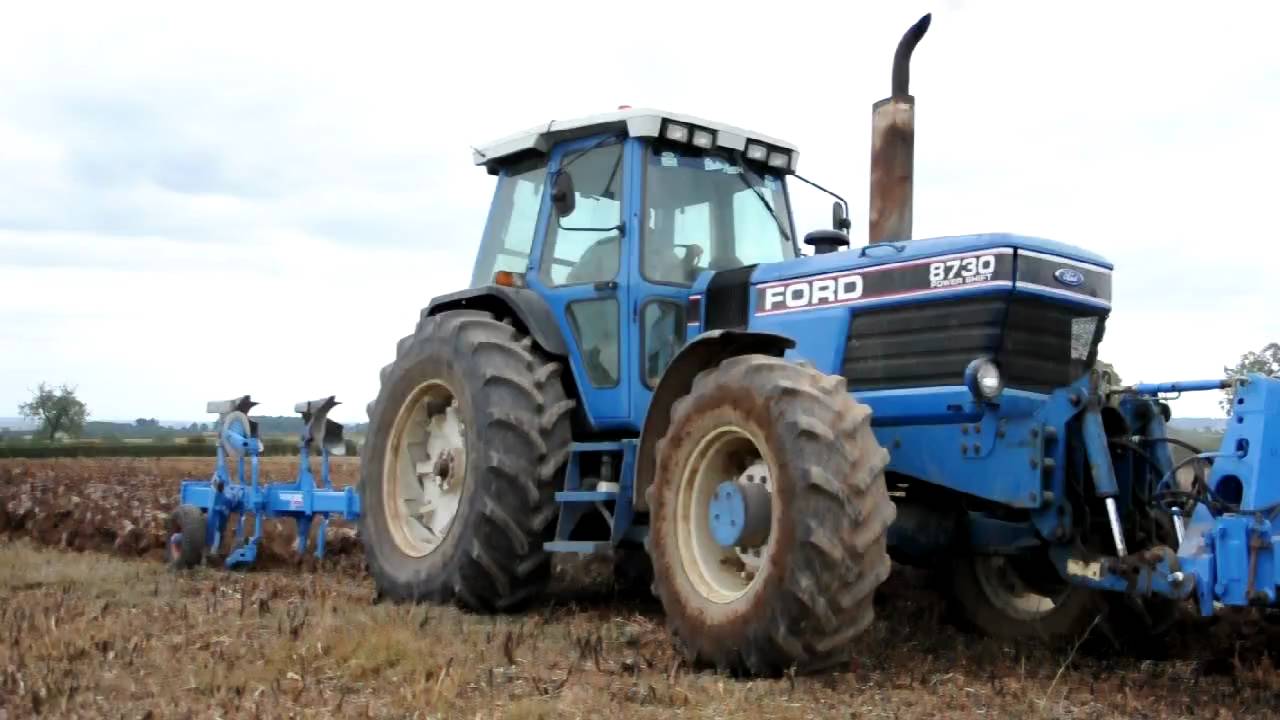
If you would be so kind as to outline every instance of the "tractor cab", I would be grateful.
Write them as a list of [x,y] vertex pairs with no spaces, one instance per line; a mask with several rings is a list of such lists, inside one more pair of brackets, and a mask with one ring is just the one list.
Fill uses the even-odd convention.
[[799,255],[786,185],[799,157],[794,146],[765,135],[691,117],[647,109],[626,109],[578,120],[553,122],[475,150],[475,161],[499,179],[472,279],[472,288],[494,285],[532,290],[547,303],[571,354],[575,385],[586,392],[584,408],[592,426],[605,431],[639,431],[651,393],[669,362],[686,340],[690,292],[704,272],[728,271],[791,259]]

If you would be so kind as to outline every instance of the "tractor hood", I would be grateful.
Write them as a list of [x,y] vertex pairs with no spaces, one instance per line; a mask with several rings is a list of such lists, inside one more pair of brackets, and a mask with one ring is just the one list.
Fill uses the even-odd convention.
[[872,244],[855,250],[825,253],[711,275],[706,284],[707,304],[723,300],[725,291],[736,294],[747,292],[746,304],[754,316],[767,315],[841,306],[873,307],[889,303],[920,302],[960,295],[1007,292],[1030,293],[1050,299],[1110,309],[1112,265],[1094,253],[1048,240],[1008,234],[985,234]]
[[947,237],[868,245],[860,248],[803,257],[781,262],[703,273],[691,292],[692,324],[699,324],[701,331],[747,327],[772,316],[846,308],[857,313],[878,308],[993,295],[1036,296],[1039,300],[1079,307],[1091,314],[1108,314],[1111,301],[1111,264],[1100,256],[1082,249],[1045,239],[1003,233]]
[[880,243],[846,251],[807,256],[788,261],[758,266],[751,278],[752,284],[757,284],[882,265],[917,261],[935,257],[995,248],[1013,248],[1056,256],[1109,270],[1113,269],[1112,264],[1101,256],[1078,247],[1047,239],[1004,233],[987,233],[911,240],[897,243]]

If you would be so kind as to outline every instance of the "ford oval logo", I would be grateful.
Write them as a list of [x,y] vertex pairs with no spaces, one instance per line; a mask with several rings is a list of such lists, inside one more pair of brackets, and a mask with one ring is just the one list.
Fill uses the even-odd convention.
[[1060,268],[1054,272],[1054,278],[1060,283],[1064,285],[1073,287],[1080,286],[1084,281],[1084,277],[1082,273],[1074,269],[1068,268]]

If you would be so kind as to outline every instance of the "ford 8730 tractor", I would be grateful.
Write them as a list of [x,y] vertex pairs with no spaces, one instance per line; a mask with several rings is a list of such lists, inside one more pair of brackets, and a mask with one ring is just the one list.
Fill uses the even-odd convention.
[[[1104,612],[1121,628],[1158,633],[1180,601],[1193,599],[1201,610],[1277,602],[1276,504],[1280,499],[1280,380],[1255,375],[1230,381],[1125,385],[1096,357],[1111,305],[1112,265],[1089,250],[1035,237],[999,233],[911,240],[914,99],[907,92],[908,59],[929,22],[925,17],[905,34],[894,62],[892,95],[874,106],[869,244],[850,248],[848,208],[835,202],[833,228],[807,233],[801,252],[789,202],[799,154],[792,145],[759,133],[678,114],[636,109],[544,125],[476,150],[474,159],[498,180],[469,288],[433,299],[382,372],[362,457],[360,536],[380,595],[394,600],[452,602],[481,611],[515,610],[545,589],[554,553],[607,553],[651,566],[652,582],[678,646],[692,662],[750,673],[812,670],[843,662],[873,617],[872,597],[896,560],[944,571],[957,606],[974,626],[993,635],[1071,637]],[[1166,432],[1165,393],[1233,388],[1234,413],[1221,449],[1188,458],[1194,480],[1180,483]]]

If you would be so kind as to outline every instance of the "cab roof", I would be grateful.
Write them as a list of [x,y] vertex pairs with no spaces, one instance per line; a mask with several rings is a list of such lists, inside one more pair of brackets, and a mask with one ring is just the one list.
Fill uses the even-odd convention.
[[504,161],[531,151],[545,154],[556,144],[563,141],[608,132],[625,131],[629,137],[659,137],[666,122],[673,122],[714,131],[715,146],[738,151],[744,150],[748,141],[759,142],[771,148],[787,151],[790,155],[790,167],[786,170],[794,173],[798,159],[797,148],[791,144],[764,134],[692,116],[645,108],[625,108],[617,111],[564,120],[554,120],[473,149],[473,158],[476,165],[482,165],[495,174]]

